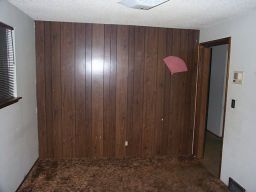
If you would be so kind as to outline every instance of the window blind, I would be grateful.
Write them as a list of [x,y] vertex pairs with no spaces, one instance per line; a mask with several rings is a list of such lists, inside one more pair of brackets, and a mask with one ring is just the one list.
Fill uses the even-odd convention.
[[15,65],[13,39],[13,28],[9,26],[2,23],[0,23],[0,103],[3,103],[9,101],[14,98],[15,90],[14,91],[15,81]]

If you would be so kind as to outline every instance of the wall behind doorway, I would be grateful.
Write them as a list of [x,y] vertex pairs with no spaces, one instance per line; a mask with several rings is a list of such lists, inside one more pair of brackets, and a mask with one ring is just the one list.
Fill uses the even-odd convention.
[[[131,26],[48,22],[36,22],[37,56],[37,88],[40,152],[40,158],[66,159],[84,157],[93,157],[100,158],[147,157],[159,155],[186,156],[192,155],[192,145],[194,118],[194,105],[196,78],[196,54],[199,31],[195,30],[171,29]],[[171,77],[162,59],[168,55],[180,56],[188,64],[189,72],[178,74]],[[125,141],[129,142],[125,148]]]
[[226,78],[226,74],[228,58],[228,45],[219,45],[221,46],[216,46],[212,47],[211,69],[210,79],[209,96],[208,110],[207,123],[207,130],[216,135],[219,137],[222,137],[223,127],[224,112],[225,98]]
[[[256,25],[254,25],[256,18],[256,10],[254,10],[245,14],[216,25],[211,26],[201,29],[200,34],[200,42],[204,42],[223,38],[227,37],[231,37],[230,77],[229,82],[227,102],[227,107],[225,123],[222,161],[221,176],[221,180],[227,184],[229,177],[231,177],[244,187],[249,192],[255,192],[256,188],[256,184],[255,180],[256,176],[256,155],[255,150],[256,142],[255,138],[256,132],[255,125],[256,91],[255,87],[256,77],[256,59],[255,48],[256,40],[254,37],[256,33]],[[233,84],[232,80],[234,71],[244,71],[244,80],[242,85]],[[235,109],[230,108],[232,98],[237,100]]]

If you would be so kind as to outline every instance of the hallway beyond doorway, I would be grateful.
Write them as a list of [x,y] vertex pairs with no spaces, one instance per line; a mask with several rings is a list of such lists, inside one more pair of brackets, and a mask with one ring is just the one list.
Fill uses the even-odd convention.
[[222,151],[222,138],[220,138],[208,131],[206,131],[205,147],[204,154],[204,159],[201,160],[202,163],[208,171],[214,175],[214,176],[219,177],[219,175],[221,160],[220,155]]

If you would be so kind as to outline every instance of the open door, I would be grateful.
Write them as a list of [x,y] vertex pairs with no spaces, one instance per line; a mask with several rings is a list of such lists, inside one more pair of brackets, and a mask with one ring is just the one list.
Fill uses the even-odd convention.
[[210,71],[211,55],[211,48],[203,47],[205,46],[200,45],[199,48],[198,69],[197,90],[196,101],[195,118],[194,149],[194,154],[198,159],[202,159],[203,157],[204,150],[205,132],[207,113],[208,94],[209,84]]

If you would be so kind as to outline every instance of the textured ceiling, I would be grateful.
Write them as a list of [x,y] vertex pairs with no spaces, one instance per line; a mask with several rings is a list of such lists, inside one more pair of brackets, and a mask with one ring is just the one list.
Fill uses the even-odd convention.
[[191,28],[198,29],[202,27],[220,22],[224,19],[227,19],[236,15],[245,13],[256,8],[256,0],[173,0],[147,11],[143,10],[138,10],[125,7],[118,3],[121,0],[8,0],[14,5],[36,20],[59,21],[96,23],[117,24],[142,25],[147,26],[172,27],[181,28]]

